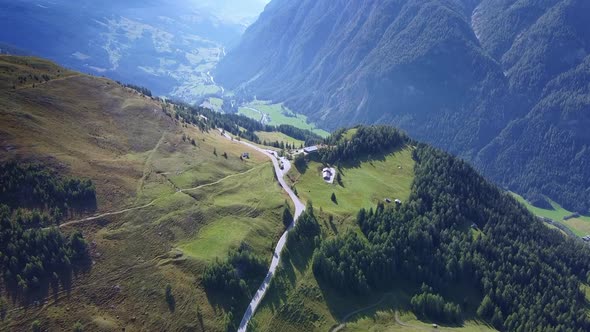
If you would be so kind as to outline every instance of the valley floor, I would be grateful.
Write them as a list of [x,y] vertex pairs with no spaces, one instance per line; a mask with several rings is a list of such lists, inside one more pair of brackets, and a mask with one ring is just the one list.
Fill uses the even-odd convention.
[[[533,206],[518,194],[512,193],[514,197],[527,207],[532,213],[538,216],[548,218],[568,228],[577,236],[582,237],[590,235],[590,216],[581,215],[576,217],[568,218],[575,213],[565,209],[555,202],[549,199],[552,209],[545,209]],[[568,217],[567,221],[564,217]]]

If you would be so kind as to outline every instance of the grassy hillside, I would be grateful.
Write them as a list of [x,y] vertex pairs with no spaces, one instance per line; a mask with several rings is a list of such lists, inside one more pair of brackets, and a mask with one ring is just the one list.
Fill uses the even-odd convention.
[[165,133],[178,131],[171,119],[163,114],[159,104],[122,87],[111,81],[68,72],[46,61],[34,58],[22,58],[3,56],[0,60],[2,68],[2,82],[12,82],[22,76],[32,77],[46,75],[51,79],[41,84],[26,82],[15,89],[5,86],[0,92],[3,152],[0,159],[23,159],[52,164],[57,167],[64,167],[74,175],[83,175],[96,179],[99,211],[105,211],[127,205],[136,193],[138,180],[150,169],[146,162],[154,148],[166,140]]
[[[336,168],[341,178],[341,185],[335,180],[333,184],[326,183],[322,178],[322,169],[326,166],[316,161],[310,161],[304,169],[292,168],[288,175],[293,186],[297,189],[299,196],[305,201],[311,200],[317,208],[322,208],[325,212],[343,217],[355,216],[360,209],[374,207],[380,202],[384,202],[387,197],[392,200],[399,199],[405,202],[410,194],[410,190],[414,175],[413,174],[414,162],[412,158],[412,148],[408,146],[397,151],[369,160],[364,160],[358,164],[344,164]],[[331,200],[331,193],[335,194],[337,202]]]
[[341,331],[348,332],[374,331],[389,332],[393,332],[402,331],[409,332],[430,330],[439,331],[474,332],[496,331],[494,329],[482,323],[474,322],[469,322],[461,327],[440,327],[433,329],[432,324],[423,322],[418,320],[415,315],[410,312],[406,312],[400,313],[389,310],[379,311],[369,317],[364,317],[353,323],[349,324]]
[[258,131],[260,132],[255,132],[258,137],[259,137],[261,141],[274,142],[278,141],[279,142],[284,142],[285,144],[289,144],[294,146],[298,148],[305,143],[304,141],[296,139],[279,132],[266,132]]
[[262,120],[262,114],[267,114],[268,124],[277,126],[283,124],[291,125],[298,128],[310,130],[316,134],[325,137],[330,134],[324,130],[318,128],[313,124],[308,122],[307,117],[303,115],[294,113],[294,112],[286,107],[282,104],[273,104],[263,101],[255,101],[244,105],[246,106],[238,108],[239,113],[257,120]]
[[[9,301],[7,314],[2,323],[9,330],[28,330],[36,320],[42,329],[53,331],[70,330],[77,321],[87,330],[224,330],[230,308],[218,298],[209,296],[200,283],[202,273],[213,258],[225,258],[231,248],[244,247],[266,260],[270,260],[272,247],[283,229],[281,215],[285,197],[276,182],[268,158],[251,150],[249,160],[239,160],[245,146],[224,138],[215,130],[206,132],[175,119],[172,106],[168,105],[166,113],[160,103],[108,80],[69,72],[45,60],[2,56],[0,60],[1,82],[11,82],[21,76],[49,75],[47,83],[22,84],[13,89],[10,83],[0,86],[0,135],[1,139],[0,162],[15,160],[41,163],[63,174],[91,179],[97,188],[97,214],[108,214],[85,222],[79,215],[66,218],[62,231],[68,234],[79,229],[90,245],[92,267],[86,272],[78,274],[69,285],[60,285],[58,292],[48,291],[38,306],[20,307],[20,303]],[[166,300],[166,285],[170,286],[173,302]]]

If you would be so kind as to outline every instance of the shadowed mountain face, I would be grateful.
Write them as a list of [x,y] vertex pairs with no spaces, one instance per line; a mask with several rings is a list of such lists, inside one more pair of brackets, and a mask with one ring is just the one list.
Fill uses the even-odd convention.
[[262,11],[264,5],[263,0],[246,1],[250,6],[250,11],[244,11],[239,15],[226,9],[233,1],[223,1],[210,6],[205,2],[184,0],[178,1],[167,0],[127,1],[67,1],[63,0],[17,1],[0,0],[0,43],[10,45],[1,49],[22,49],[32,54],[49,58],[67,67],[97,75],[103,75],[129,83],[149,87],[155,94],[166,95],[191,101],[204,94],[219,91],[211,76],[206,73],[213,67],[223,53],[226,46],[237,41],[247,25],[254,21],[258,12]]
[[240,42],[219,64],[215,73],[217,80],[230,89],[243,90],[263,98],[283,102],[328,129],[358,123],[386,123],[398,125],[417,138],[429,141],[473,161],[489,176],[502,185],[525,194],[542,193],[575,210],[588,211],[590,199],[589,138],[584,129],[590,122],[590,103],[588,99],[590,30],[584,19],[590,16],[590,3],[582,0],[515,1],[495,0],[461,0],[429,1],[425,0],[319,1],[304,0],[300,1],[274,0],[267,7],[257,22],[248,28]]

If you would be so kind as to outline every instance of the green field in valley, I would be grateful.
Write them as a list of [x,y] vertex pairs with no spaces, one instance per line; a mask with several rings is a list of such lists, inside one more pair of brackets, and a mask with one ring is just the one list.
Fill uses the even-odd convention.
[[318,128],[313,124],[307,123],[307,117],[303,115],[295,113],[287,108],[282,104],[272,104],[262,101],[253,101],[239,108],[239,113],[257,120],[261,120],[261,115],[260,113],[247,108],[247,107],[255,109],[269,116],[270,120],[269,125],[277,125],[284,124],[291,125],[298,128],[311,130],[313,132],[323,137],[327,137],[330,134],[326,131]]
[[259,137],[261,141],[273,142],[277,141],[279,142],[283,142],[286,144],[288,143],[295,146],[297,148],[298,148],[306,142],[291,137],[280,132],[264,132],[258,131],[260,132],[255,132],[258,137]]
[[549,218],[566,226],[579,236],[583,236],[590,235],[590,216],[581,216],[577,218],[573,218],[566,220],[562,219],[566,216],[570,216],[574,213],[565,209],[555,202],[549,199],[548,200],[553,208],[552,210],[536,207],[532,205],[521,196],[517,194],[513,193],[512,194],[517,200],[523,204],[534,214],[538,216]]
[[254,119],[261,122],[262,116],[260,113],[248,108],[240,107],[239,110],[239,114],[241,114],[250,118]]

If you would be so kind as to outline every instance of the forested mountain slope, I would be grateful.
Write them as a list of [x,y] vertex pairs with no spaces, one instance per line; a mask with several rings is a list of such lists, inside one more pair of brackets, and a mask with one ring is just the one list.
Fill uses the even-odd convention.
[[[229,52],[216,69],[217,80],[229,88],[248,91],[262,98],[285,102],[291,108],[308,115],[309,119],[331,130],[343,125],[361,123],[390,123],[405,129],[414,137],[425,140],[474,161],[486,174],[502,185],[530,196],[534,193],[544,194],[573,210],[588,212],[590,175],[585,163],[588,138],[581,128],[588,118],[588,102],[584,95],[590,32],[585,20],[590,14],[590,4],[582,0],[517,1],[491,0],[458,0],[438,1],[416,0],[332,1],[301,1],[273,0],[257,22],[247,30],[238,46]],[[535,176],[528,175],[528,169],[536,169]],[[559,146],[559,153],[547,153]],[[566,148],[556,141],[567,142]],[[565,84],[566,77],[570,78],[570,84]]]
[[[297,188],[316,203],[305,212],[314,216],[297,225],[289,238],[283,264],[267,300],[255,318],[257,326],[270,326],[268,330],[295,331],[300,330],[321,331],[332,318],[350,319],[351,331],[412,329],[416,326],[400,323],[398,312],[412,311],[421,321],[445,325],[444,329],[484,330],[482,322],[500,331],[549,331],[558,330],[585,331],[590,328],[588,299],[585,294],[589,281],[590,247],[579,239],[566,237],[558,231],[549,228],[531,214],[511,196],[487,181],[465,162],[428,145],[415,142],[387,127],[361,127],[347,139],[334,138],[342,143],[321,149],[318,156],[309,156],[302,162],[310,167],[297,166],[305,173],[314,171],[314,159],[330,160],[343,175],[344,182],[331,188],[339,196],[330,202],[321,199],[318,188],[310,192],[303,182],[296,183]],[[359,211],[351,224],[342,221],[341,214],[350,207],[339,203],[343,198],[346,180],[353,168],[371,169],[393,151],[410,147],[412,151],[414,177],[409,197],[400,204],[388,204],[381,200],[376,206]],[[384,329],[383,317],[395,311],[395,319],[390,318],[391,329]],[[366,147],[374,148],[353,158],[347,151],[362,151]],[[360,314],[351,317],[344,314],[356,311]],[[375,141],[389,142],[376,146]],[[380,141],[384,134],[390,139]]]

